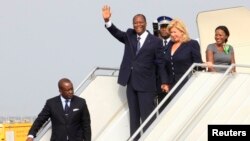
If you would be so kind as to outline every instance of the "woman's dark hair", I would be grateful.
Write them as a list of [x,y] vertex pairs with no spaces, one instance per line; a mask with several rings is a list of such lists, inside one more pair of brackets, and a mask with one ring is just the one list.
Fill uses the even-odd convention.
[[[220,26],[218,26],[215,30],[215,31],[219,29],[224,31],[224,32],[227,36],[228,38],[229,36],[230,34],[228,28],[226,26],[222,25]],[[226,43],[228,40],[228,39],[227,37],[225,41]]]

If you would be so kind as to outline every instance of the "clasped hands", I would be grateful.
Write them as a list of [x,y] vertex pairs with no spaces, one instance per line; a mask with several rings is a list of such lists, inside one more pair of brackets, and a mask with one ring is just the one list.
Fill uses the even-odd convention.
[[169,92],[169,85],[167,84],[162,84],[161,86],[162,92],[166,92],[165,93]]

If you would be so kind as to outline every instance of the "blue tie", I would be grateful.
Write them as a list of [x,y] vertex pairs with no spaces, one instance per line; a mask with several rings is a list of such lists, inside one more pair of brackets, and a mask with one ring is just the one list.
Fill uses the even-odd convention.
[[136,55],[137,55],[140,49],[141,44],[140,46],[140,39],[141,39],[138,35],[137,40],[137,46]]

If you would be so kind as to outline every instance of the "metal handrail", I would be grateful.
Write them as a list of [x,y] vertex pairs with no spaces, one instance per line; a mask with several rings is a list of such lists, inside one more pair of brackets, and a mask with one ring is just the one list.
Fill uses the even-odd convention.
[[[207,65],[205,64],[193,63],[190,67],[186,72],[174,86],[168,93],[169,94],[164,97],[164,98],[151,113],[147,118],[140,126],[136,131],[128,140],[129,141],[133,141],[133,140],[142,130],[146,125],[154,116],[162,106],[173,93],[185,79],[193,70],[196,67],[207,67]],[[224,68],[228,68],[224,74],[223,76],[227,76],[225,75],[228,74],[232,69],[235,65],[236,64],[231,64],[233,65],[228,66],[230,65],[213,65],[213,67]]]
[[[115,73],[120,70],[117,68],[100,67],[99,67],[96,67],[92,69],[92,70],[78,86],[75,91],[75,93],[76,95],[81,88],[82,90],[82,87],[86,88],[84,86],[88,81],[89,80],[93,80],[93,78],[95,78],[97,76],[115,76]],[[96,74],[97,70],[98,72],[99,70],[112,71],[112,73],[110,74]]]
[[[175,138],[177,140],[183,140],[180,138],[184,138],[180,136],[182,136],[184,132],[187,132],[188,128],[190,128],[192,125],[195,119],[200,118],[199,116],[201,116],[201,114],[205,111],[201,111],[206,108],[206,107],[209,103],[214,96],[215,98],[216,93],[221,86],[225,81],[227,77],[228,74],[230,74],[231,70],[235,67],[250,68],[250,65],[238,64],[232,64],[225,72],[222,77],[218,84],[216,84],[214,89],[211,90],[209,97],[208,96],[204,102],[203,102],[192,116],[186,123],[184,127],[179,131]],[[249,71],[248,75],[250,73]]]
[[223,74],[219,81],[215,84],[213,85],[215,86],[214,89],[211,89],[209,95],[199,107],[192,115],[190,119],[189,119],[178,133],[176,137],[174,138],[180,138],[181,134],[188,128],[191,123],[201,112],[207,104],[208,103],[209,103],[211,98],[215,96],[216,92],[223,84],[227,77],[235,66],[235,64],[231,64],[228,68]]
[[[91,70],[91,71],[83,80],[78,86],[75,90],[74,94],[76,95],[80,95],[81,93],[78,91],[85,89],[90,82],[88,82],[92,80],[97,76],[115,76],[115,73],[119,71],[119,69],[117,68],[100,67],[96,67]],[[39,131],[37,134],[36,140],[40,140],[51,127],[51,125],[50,118],[43,126]],[[100,70],[105,71],[111,71],[111,74],[96,74],[98,70],[99,72]]]
[[[117,76],[114,74],[120,70],[117,68],[99,67],[95,67],[83,80],[78,86],[75,90],[75,94],[77,95],[81,95],[80,90],[84,90],[93,79],[97,76]],[[140,133],[140,132],[147,123],[155,114],[161,107],[164,103],[172,94],[187,76],[192,72],[195,67],[208,67],[204,64],[200,64],[194,63],[181,78],[176,84],[169,92],[165,97],[159,104],[152,112],[148,117],[141,125],[137,130],[128,140],[129,141],[133,140],[138,133]],[[44,135],[51,127],[51,125],[50,120],[47,122],[46,122],[37,135],[38,135],[36,139],[41,139]],[[231,69],[229,69],[229,68],[238,67],[249,67],[250,69],[250,65],[239,65],[232,64],[231,66],[225,65],[213,65],[213,67],[224,68],[228,68],[226,71],[224,74],[226,76],[229,72],[230,74]],[[99,70],[103,71],[111,71],[111,74],[97,74]]]

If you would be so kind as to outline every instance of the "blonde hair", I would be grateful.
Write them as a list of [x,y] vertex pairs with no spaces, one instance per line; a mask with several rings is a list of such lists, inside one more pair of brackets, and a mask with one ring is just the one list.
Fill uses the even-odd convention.
[[169,24],[167,28],[167,29],[170,34],[170,30],[173,28],[176,28],[177,29],[183,33],[183,36],[181,42],[186,42],[190,40],[190,39],[187,29],[185,25],[181,20],[177,19],[173,19]]

